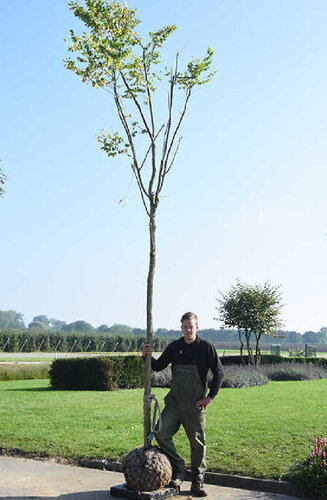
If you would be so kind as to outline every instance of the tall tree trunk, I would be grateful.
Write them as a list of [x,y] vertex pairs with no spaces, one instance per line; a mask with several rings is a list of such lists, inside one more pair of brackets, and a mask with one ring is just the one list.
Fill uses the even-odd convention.
[[[150,253],[148,274],[147,281],[147,343],[152,345],[153,335],[153,317],[152,313],[153,301],[153,287],[156,258],[156,242],[155,238],[156,234],[156,226],[155,219],[156,205],[152,203],[151,205],[149,225],[150,245]],[[144,447],[147,448],[151,447],[151,441],[150,437],[151,429],[151,400],[148,398],[151,393],[151,356],[147,355],[145,362],[145,374],[144,397],[143,405],[144,413]]]

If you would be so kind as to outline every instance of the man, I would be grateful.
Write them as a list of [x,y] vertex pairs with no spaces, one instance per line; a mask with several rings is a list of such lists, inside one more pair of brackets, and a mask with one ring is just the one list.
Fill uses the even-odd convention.
[[[173,469],[173,475],[171,486],[179,486],[186,477],[185,462],[177,453],[172,439],[182,424],[190,442],[191,450],[191,463],[192,481],[191,492],[196,496],[202,497],[208,495],[204,487],[204,473],[206,469],[206,452],[205,431],[206,409],[218,392],[223,380],[223,369],[214,346],[208,342],[197,337],[198,319],[195,313],[187,312],[181,317],[181,326],[183,337],[170,343],[158,359],[151,358],[151,366],[154,371],[160,371],[172,363],[172,383],[170,392],[165,396],[165,405],[162,415],[162,429],[154,434],[160,447],[170,459]],[[211,387],[207,396],[207,378],[209,367],[213,375]],[[153,347],[149,344],[145,344],[143,348],[143,357],[151,353]]]

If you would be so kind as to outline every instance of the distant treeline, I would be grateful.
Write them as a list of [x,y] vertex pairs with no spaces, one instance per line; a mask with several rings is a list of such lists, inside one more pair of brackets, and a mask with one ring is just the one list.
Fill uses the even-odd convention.
[[[327,327],[323,327],[319,332],[315,332],[309,331],[302,334],[295,331],[278,331],[276,336],[270,335],[262,336],[260,343],[262,345],[268,344],[270,345],[276,343],[283,345],[284,344],[292,345],[297,344],[327,344]],[[237,346],[233,348],[239,348],[240,342],[238,332],[234,330],[221,329],[217,330],[213,329],[203,329],[199,331],[199,336],[204,339],[208,340],[219,346],[220,344],[233,343]],[[175,338],[181,335],[180,331],[174,330],[158,329],[155,334],[158,337]],[[243,342],[245,343],[245,337],[242,335]]]
[[[21,313],[13,310],[5,311],[0,311],[0,350],[4,346],[11,331],[13,337],[22,336],[29,339],[26,344],[33,344],[35,338],[45,338],[44,343],[48,345],[46,350],[53,348],[53,343],[68,338],[77,338],[82,335],[91,340],[90,346],[98,342],[111,343],[111,337],[124,337],[127,344],[127,336],[132,346],[139,341],[138,337],[144,338],[146,334],[145,330],[122,324],[114,324],[110,326],[103,324],[96,328],[86,321],[81,320],[70,323],[53,318],[49,319],[46,315],[39,315],[34,317],[32,322],[26,327]],[[293,331],[278,331],[276,336],[268,335],[262,337],[260,343],[264,347],[273,343],[279,343],[283,345],[316,344],[327,344],[327,327],[322,327],[318,332],[308,331],[303,334]],[[217,347],[228,348],[227,344],[234,343],[239,348],[239,336],[237,330],[217,329],[203,329],[198,331],[201,337],[214,343]],[[160,328],[154,333],[158,343],[162,339],[174,339],[181,336],[181,330],[171,330]],[[17,344],[17,340],[10,341]]]

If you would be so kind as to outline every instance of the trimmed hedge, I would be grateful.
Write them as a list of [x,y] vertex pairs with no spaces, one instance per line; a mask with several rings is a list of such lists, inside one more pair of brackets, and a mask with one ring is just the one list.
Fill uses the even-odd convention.
[[143,386],[144,382],[144,363],[142,358],[138,356],[101,356],[103,357],[83,358],[76,358],[58,359],[53,362],[50,369],[50,384],[52,389],[61,390],[98,390],[102,391],[109,390],[116,390],[119,388],[134,388]]
[[[289,358],[281,356],[265,355],[261,355],[261,365],[285,363],[300,363],[305,364],[309,363],[327,368],[327,358]],[[233,365],[248,365],[248,355],[244,355],[243,358],[239,355],[230,355],[226,356],[220,356],[220,360],[224,366]]]
[[[53,362],[50,369],[50,384],[53,389],[76,390],[116,390],[120,388],[131,388],[144,387],[144,360],[139,356],[132,355],[130,356],[107,356],[87,358],[72,358],[58,359]],[[225,379],[222,387],[246,387],[264,384],[269,380],[304,380],[324,377],[324,373],[319,373],[327,368],[327,359],[290,359],[273,356],[265,356],[261,366],[257,368],[252,367],[235,362],[241,362],[241,356],[229,356],[221,358],[225,367]],[[152,372],[152,386],[169,387],[171,382],[171,370],[169,366],[163,372]],[[234,361],[233,366],[223,362],[231,357]],[[308,370],[296,370],[296,366],[305,368],[304,364],[308,365]],[[268,365],[275,364],[268,370]],[[279,370],[278,366],[283,363]],[[266,365],[266,369],[262,365]]]

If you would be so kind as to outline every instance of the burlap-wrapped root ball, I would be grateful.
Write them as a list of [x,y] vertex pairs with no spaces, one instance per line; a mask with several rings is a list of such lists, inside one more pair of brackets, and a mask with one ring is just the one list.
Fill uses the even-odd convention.
[[139,447],[129,452],[125,457],[122,464],[122,469],[125,477],[127,488],[140,491],[153,491],[165,487],[170,481],[172,477],[172,467],[167,457],[156,448],[145,449],[144,447]]

